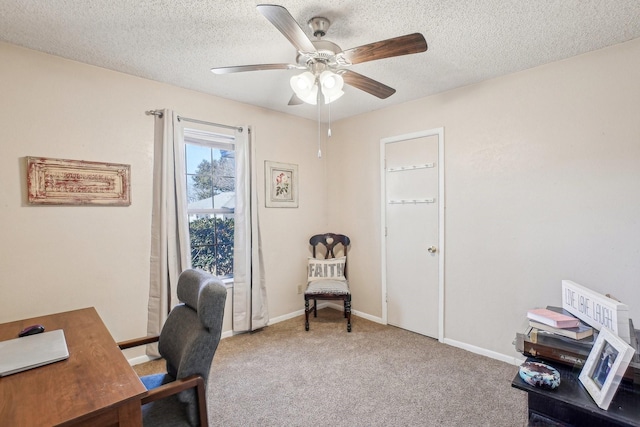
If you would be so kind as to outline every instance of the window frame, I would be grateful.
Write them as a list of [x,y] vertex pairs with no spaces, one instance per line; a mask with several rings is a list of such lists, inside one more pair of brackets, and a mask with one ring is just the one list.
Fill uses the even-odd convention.
[[[223,208],[205,208],[189,209],[189,180],[194,174],[189,172],[187,164],[187,146],[189,145],[234,152],[234,176],[237,171],[237,162],[235,162],[236,144],[236,139],[234,135],[223,133],[192,127],[183,127],[182,131],[183,141],[182,148],[184,156],[184,160],[182,174],[185,179],[185,196],[186,200],[184,213],[187,218],[187,223],[190,223],[189,218],[193,215],[199,215],[203,214],[212,215],[229,215],[233,217],[235,225],[236,216],[235,209]],[[233,286],[234,276],[232,275],[219,278],[229,288]],[[191,229],[189,226],[189,249],[191,253]],[[234,238],[234,249],[236,243]],[[194,259],[190,257],[191,263]]]

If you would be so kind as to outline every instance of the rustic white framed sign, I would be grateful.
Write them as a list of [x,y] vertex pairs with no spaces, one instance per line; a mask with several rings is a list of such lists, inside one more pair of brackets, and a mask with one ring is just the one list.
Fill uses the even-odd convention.
[[294,164],[281,163],[269,161],[265,161],[265,199],[266,207],[287,207],[298,208],[298,166]]
[[626,343],[630,343],[629,308],[627,305],[606,296],[593,291],[583,286],[569,280],[562,280],[562,302],[563,308],[584,322],[598,330],[604,327],[610,328],[614,333],[623,339]]
[[121,164],[35,157],[27,157],[27,176],[28,204],[67,205],[110,205],[127,206],[131,204],[130,187],[130,165]]
[[602,409],[607,410],[616,392],[622,378],[635,352],[633,348],[616,335],[608,327],[602,327],[595,343],[579,375],[579,380],[585,387],[597,405]]

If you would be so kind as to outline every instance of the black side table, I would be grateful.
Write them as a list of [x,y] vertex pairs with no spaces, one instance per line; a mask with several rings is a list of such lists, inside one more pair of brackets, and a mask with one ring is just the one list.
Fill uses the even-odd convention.
[[523,381],[517,372],[512,382],[512,387],[528,392],[528,411],[530,420],[549,419],[549,425],[573,426],[578,427],[640,426],[640,385],[624,381],[620,385],[607,411],[603,410],[596,405],[587,391],[578,379],[581,367],[574,368],[530,358],[527,361],[537,361],[548,364],[557,369],[561,377],[560,386],[554,390],[547,390],[529,385]]

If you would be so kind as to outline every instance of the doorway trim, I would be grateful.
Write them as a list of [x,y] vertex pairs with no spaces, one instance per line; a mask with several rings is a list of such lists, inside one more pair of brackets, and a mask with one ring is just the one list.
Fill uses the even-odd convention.
[[445,168],[444,159],[444,127],[433,129],[384,138],[380,140],[380,172],[381,192],[380,203],[381,225],[380,235],[381,243],[382,322],[388,325],[387,314],[387,308],[386,233],[386,162],[385,158],[386,150],[386,144],[407,140],[431,136],[438,136],[438,194],[437,198],[438,208],[438,248],[439,253],[438,268],[438,341],[443,343],[444,337],[444,292],[445,240],[444,236],[445,226],[445,197],[444,172]]

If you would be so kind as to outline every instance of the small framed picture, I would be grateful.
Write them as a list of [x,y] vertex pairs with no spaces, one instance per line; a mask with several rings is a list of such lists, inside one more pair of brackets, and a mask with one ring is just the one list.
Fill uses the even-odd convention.
[[287,207],[298,208],[298,166],[294,164],[288,164],[269,161],[265,161],[265,197],[266,207]]
[[579,376],[579,380],[585,387],[597,405],[602,409],[607,410],[616,392],[622,378],[635,352],[633,348],[622,339],[616,335],[608,328],[602,327],[594,345],[583,367]]

